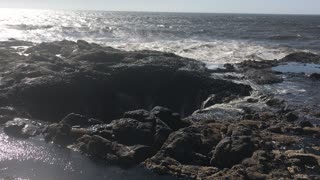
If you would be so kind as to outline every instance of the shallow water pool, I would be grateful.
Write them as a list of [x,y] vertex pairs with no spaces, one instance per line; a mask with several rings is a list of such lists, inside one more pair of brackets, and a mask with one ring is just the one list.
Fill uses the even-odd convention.
[[0,179],[12,179],[19,180],[23,179],[38,180],[89,180],[87,179],[96,180],[104,179],[113,180],[148,180],[152,179],[157,180],[173,180],[177,178],[165,176],[159,176],[143,169],[138,167],[130,169],[124,169],[114,166],[109,166],[102,163],[94,162],[87,157],[79,153],[66,148],[61,148],[53,144],[48,144],[44,142],[44,140],[38,137],[27,140],[21,140],[9,137],[0,130]]

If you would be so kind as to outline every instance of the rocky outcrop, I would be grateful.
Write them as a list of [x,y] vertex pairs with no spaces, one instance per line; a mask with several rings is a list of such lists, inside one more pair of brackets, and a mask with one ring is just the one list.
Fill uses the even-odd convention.
[[129,52],[117,50],[109,47],[103,47],[96,44],[91,44],[84,41],[73,42],[69,41],[56,41],[58,42],[42,43],[31,47],[25,51],[29,56],[9,56],[9,60],[0,62],[3,69],[2,76],[1,90],[8,99],[8,103],[24,109],[35,118],[56,122],[70,113],[81,114],[90,117],[101,119],[106,122],[119,118],[124,112],[141,108],[150,110],[157,105],[168,107],[183,116],[187,116],[200,107],[202,102],[210,95],[224,91],[228,93],[224,96],[233,95],[237,97],[250,95],[250,86],[235,83],[228,81],[211,78],[204,64],[198,61],[180,57],[173,54],[150,51]]
[[6,123],[5,124],[4,129],[3,129],[6,134],[14,137],[21,138],[27,138],[35,136],[40,134],[43,127],[43,126],[41,123],[27,119],[17,118],[16,118],[11,121],[9,121]]
[[245,136],[235,136],[231,137],[228,137],[220,141],[213,152],[213,156],[211,160],[211,164],[221,168],[230,168],[235,165],[240,163],[240,162],[246,158],[251,157],[251,156],[254,151],[254,144],[251,139],[251,137]]
[[250,70],[252,71],[247,71],[246,73],[249,79],[251,79],[256,83],[260,85],[266,84],[270,84],[279,83],[283,82],[283,79],[274,72],[273,72],[270,70]]
[[97,135],[91,136],[86,135],[78,139],[78,145],[81,151],[86,153],[90,155],[91,157],[96,158],[103,159],[110,163],[118,164],[122,166],[131,166],[139,163],[143,161],[147,158],[151,156],[155,153],[155,149],[149,146],[141,145],[127,146],[120,144],[116,142],[113,142]]
[[276,61],[255,61],[249,60],[238,64],[240,72],[241,72],[246,75],[247,78],[251,80],[257,84],[261,85],[266,84],[270,84],[279,83],[283,81],[282,77],[281,77],[271,70],[272,67],[277,65],[279,63]]
[[320,80],[320,74],[318,73],[314,73],[310,75],[310,78],[313,80]]
[[[272,68],[277,66],[289,63],[306,63],[319,64],[320,62],[320,56],[316,54],[303,52],[297,52],[288,55],[281,59],[277,60],[258,61],[252,60],[247,60],[237,64],[238,68],[238,72],[240,72],[245,75],[246,75],[246,78],[256,83],[261,85],[268,84],[272,84],[279,83],[283,82],[283,76],[280,75],[283,73],[274,71]],[[314,80],[320,79],[318,75],[317,77],[317,73],[312,73],[309,77]]]
[[297,53],[293,53],[288,55],[279,61],[291,62],[295,62],[308,63],[320,63],[320,56],[312,53],[302,52],[295,52]]
[[179,130],[171,134],[166,141],[157,154],[143,162],[143,164],[146,168],[159,173],[164,174],[162,173],[169,174],[181,177],[204,177],[208,173],[215,173],[219,170],[214,167],[210,167],[210,153],[213,147],[219,143],[222,138],[220,132],[220,125],[216,124],[199,124],[184,128]]
[[99,120],[91,118],[88,118],[84,116],[79,114],[72,113],[68,115],[61,120],[60,123],[69,125],[70,126],[74,126],[85,127],[98,124],[103,124],[103,122]]
[[[130,166],[135,165],[154,155],[166,140],[169,134],[173,132],[173,127],[175,130],[188,126],[189,124],[181,120],[179,114],[173,113],[170,109],[159,106],[150,111],[144,110],[137,110],[124,113],[123,118],[114,120],[108,124],[104,124],[100,122],[88,120],[85,116],[77,114],[70,114],[61,120],[60,123],[55,123],[48,126],[43,133],[47,142],[51,141],[62,146],[73,145],[82,152],[94,158],[99,158],[111,163],[126,166]],[[93,126],[92,123],[98,123]]]
[[[8,43],[0,42],[0,46],[4,48],[0,50],[0,123],[4,125],[4,131],[7,135],[19,138],[27,138],[41,134],[47,142],[77,150],[93,159],[126,167],[130,167],[139,165],[159,174],[165,174],[192,179],[319,179],[319,155],[320,145],[318,140],[320,136],[319,128],[316,124],[319,112],[306,107],[300,108],[290,105],[287,101],[269,92],[259,91],[261,87],[270,87],[296,75],[285,76],[273,71],[272,67],[288,62],[319,63],[319,56],[307,53],[294,53],[280,60],[266,61],[247,61],[234,65],[228,64],[222,69],[209,71],[203,63],[171,54],[152,51],[142,51],[128,52],[83,41],[61,41],[36,44],[13,40]],[[10,43],[16,45],[20,43],[32,46],[23,52],[29,56],[18,55],[14,49],[5,49]],[[235,83],[240,80],[244,80],[255,88],[248,85]],[[299,78],[315,83],[303,75]],[[48,125],[39,120],[49,121]],[[240,74],[239,78],[229,78]],[[247,97],[253,92],[253,97]]]
[[73,140],[72,139],[71,132],[71,128],[69,125],[65,124],[59,124],[55,123],[48,126],[44,129],[43,134],[46,141],[47,142],[51,142],[51,141],[57,144],[65,146],[71,144]]

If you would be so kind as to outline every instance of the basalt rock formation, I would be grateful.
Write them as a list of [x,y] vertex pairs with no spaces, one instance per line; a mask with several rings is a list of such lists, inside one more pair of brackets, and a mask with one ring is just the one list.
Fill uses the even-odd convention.
[[[139,165],[158,174],[166,174],[189,179],[319,179],[320,169],[320,140],[320,127],[315,123],[320,117],[316,104],[312,108],[291,105],[288,99],[282,99],[274,94],[260,90],[264,88],[289,81],[300,80],[316,83],[310,76],[285,74],[273,71],[273,67],[289,62],[310,63],[319,63],[319,55],[304,53],[291,54],[281,60],[263,61],[245,61],[239,64],[225,65],[225,69],[208,70],[203,63],[190,59],[180,57],[173,54],[151,51],[142,51],[128,52],[83,41],[64,41],[36,44],[11,39],[10,43],[1,42],[0,59],[0,123],[4,125],[4,133],[22,139],[40,135],[48,142],[52,142],[59,146],[75,149],[96,160],[127,167]],[[7,47],[21,43],[31,47],[22,52]]]
[[109,121],[120,117],[124,112],[141,108],[150,109],[157,105],[169,107],[183,116],[189,115],[201,106],[202,101],[210,95],[223,90],[237,96],[248,96],[251,90],[249,86],[211,78],[204,64],[194,60],[179,57],[173,54],[149,51],[129,52],[122,51],[107,47],[102,47],[96,44],[90,44],[84,41],[73,42],[69,41],[59,41],[61,42],[43,43],[31,47],[25,51],[29,56],[10,55],[10,51],[1,54],[1,80],[2,104],[10,104],[23,109],[33,117],[54,122],[71,113],[76,113]]

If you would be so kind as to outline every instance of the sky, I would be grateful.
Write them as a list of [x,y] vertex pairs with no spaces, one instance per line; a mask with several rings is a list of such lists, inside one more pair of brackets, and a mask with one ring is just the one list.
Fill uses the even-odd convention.
[[284,14],[320,14],[320,0],[0,0],[0,8],[20,8],[43,9],[53,9],[76,10],[98,10],[121,11],[144,11],[167,12],[201,12],[224,13],[251,13]]

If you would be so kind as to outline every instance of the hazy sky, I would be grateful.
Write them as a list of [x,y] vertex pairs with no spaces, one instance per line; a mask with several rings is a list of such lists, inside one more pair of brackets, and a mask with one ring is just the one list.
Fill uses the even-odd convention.
[[147,11],[182,12],[216,12],[245,13],[265,13],[288,14],[320,14],[320,0],[0,0],[0,7],[7,8],[33,8],[56,9],[71,9],[94,10],[130,11]]

